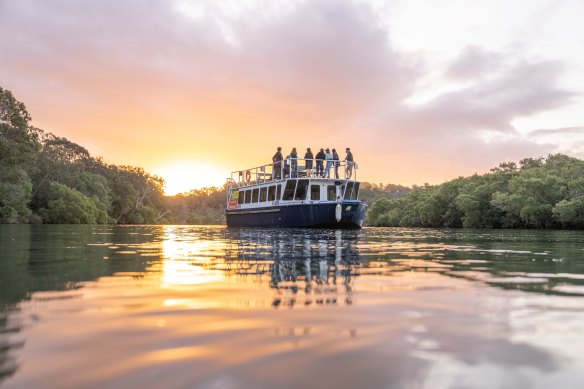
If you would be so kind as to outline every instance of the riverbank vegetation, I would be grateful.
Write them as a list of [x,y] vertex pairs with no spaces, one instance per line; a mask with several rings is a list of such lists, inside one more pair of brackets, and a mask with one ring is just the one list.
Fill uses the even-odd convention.
[[142,168],[107,164],[100,158],[93,157],[85,148],[66,139],[44,131],[30,125],[31,118],[24,104],[14,98],[11,92],[0,88],[0,223],[111,224],[198,223],[217,223],[222,221],[224,206],[225,192],[223,188],[208,188],[170,197],[163,194],[164,182],[161,178],[150,174]]
[[[143,224],[215,224],[224,222],[225,188],[205,188],[171,196],[164,196],[164,180],[137,167],[113,165],[91,155],[85,148],[68,140],[30,125],[31,118],[24,104],[14,98],[11,92],[0,87],[0,223]],[[435,186],[427,185],[411,188],[398,185],[362,183],[359,197],[371,205],[367,217],[367,225],[380,226],[478,228],[584,228],[584,161],[556,153],[545,159],[526,158],[517,164],[510,162],[502,163],[487,174],[457,179]]]
[[369,225],[379,226],[428,227],[477,228],[561,228],[580,229],[584,228],[584,161],[561,154],[557,154],[542,158],[527,158],[520,161],[518,166],[515,162],[502,163],[486,174],[457,179],[435,186],[427,185],[416,187],[407,195],[398,199],[381,199],[374,202],[368,212],[367,219]]
[[[205,188],[171,196],[163,196],[164,182],[161,178],[150,174],[141,168],[108,164],[100,158],[93,157],[85,148],[68,140],[30,125],[31,118],[24,104],[16,99],[11,92],[0,87],[0,223],[109,224],[215,224],[224,222],[224,211],[226,195],[224,187]],[[380,198],[395,198],[405,193],[410,189],[396,185],[369,184],[363,183],[361,193],[370,203]]]

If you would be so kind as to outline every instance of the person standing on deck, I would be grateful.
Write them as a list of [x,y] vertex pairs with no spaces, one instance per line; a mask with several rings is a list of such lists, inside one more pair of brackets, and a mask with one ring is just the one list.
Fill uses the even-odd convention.
[[290,177],[290,155],[287,155],[285,159],[284,158],[284,163],[283,172],[284,178],[286,178]]
[[334,163],[335,179],[339,179],[338,169],[340,164],[340,159],[338,153],[337,154],[336,149],[333,148],[332,151],[333,159]]
[[292,175],[291,176],[292,178],[296,178],[297,176],[297,160],[298,156],[297,151],[295,147],[294,146],[290,154],[291,164]]
[[350,148],[346,147],[346,156],[344,160],[345,162],[346,160],[347,164],[345,172],[345,177],[346,179],[350,179],[352,175],[352,170],[354,165],[355,165],[352,153],[351,154]]
[[281,147],[278,147],[276,152],[272,159],[273,161],[273,178],[276,179],[281,179],[281,162],[283,157],[281,151]]
[[307,150],[304,157],[305,161],[305,168],[307,176],[311,176],[312,169],[313,163],[313,159],[314,157],[312,152],[310,148],[307,148]]
[[329,148],[327,148],[325,154],[326,165],[324,173],[324,175],[326,178],[330,178],[330,170],[333,164],[333,154],[331,153]]
[[323,162],[325,159],[325,155],[324,150],[322,147],[318,153],[317,153],[315,157],[316,161],[316,176],[319,177],[323,177],[324,175],[324,167]]

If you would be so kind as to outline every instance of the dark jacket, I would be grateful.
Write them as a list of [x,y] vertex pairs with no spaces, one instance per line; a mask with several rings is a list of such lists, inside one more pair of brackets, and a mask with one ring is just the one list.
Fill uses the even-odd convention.
[[306,152],[305,156],[304,157],[305,161],[305,165],[307,169],[311,169],[313,164],[313,159],[314,157],[312,152]]
[[272,157],[273,162],[278,162],[282,161],[282,154],[279,150],[273,157],[273,159]]
[[[321,151],[320,151],[316,154],[315,159],[320,160],[325,160],[325,153]],[[322,161],[321,162],[322,164]]]
[[352,153],[350,152],[352,151],[348,151],[345,159],[348,162],[354,162]]

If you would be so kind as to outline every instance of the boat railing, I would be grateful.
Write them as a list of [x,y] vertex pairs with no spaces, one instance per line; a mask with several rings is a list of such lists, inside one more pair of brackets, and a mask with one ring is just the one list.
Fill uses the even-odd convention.
[[347,179],[353,181],[357,180],[358,163],[349,161],[327,160],[296,158],[286,158],[281,161],[232,172],[231,177],[227,179],[229,187],[243,187],[291,178],[309,178],[316,179],[320,178]]

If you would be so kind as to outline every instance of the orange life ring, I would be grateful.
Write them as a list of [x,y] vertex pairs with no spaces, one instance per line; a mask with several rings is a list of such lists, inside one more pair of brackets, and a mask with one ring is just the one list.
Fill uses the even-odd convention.
[[245,173],[245,179],[248,184],[250,183],[251,178],[251,174],[249,170],[248,169]]

